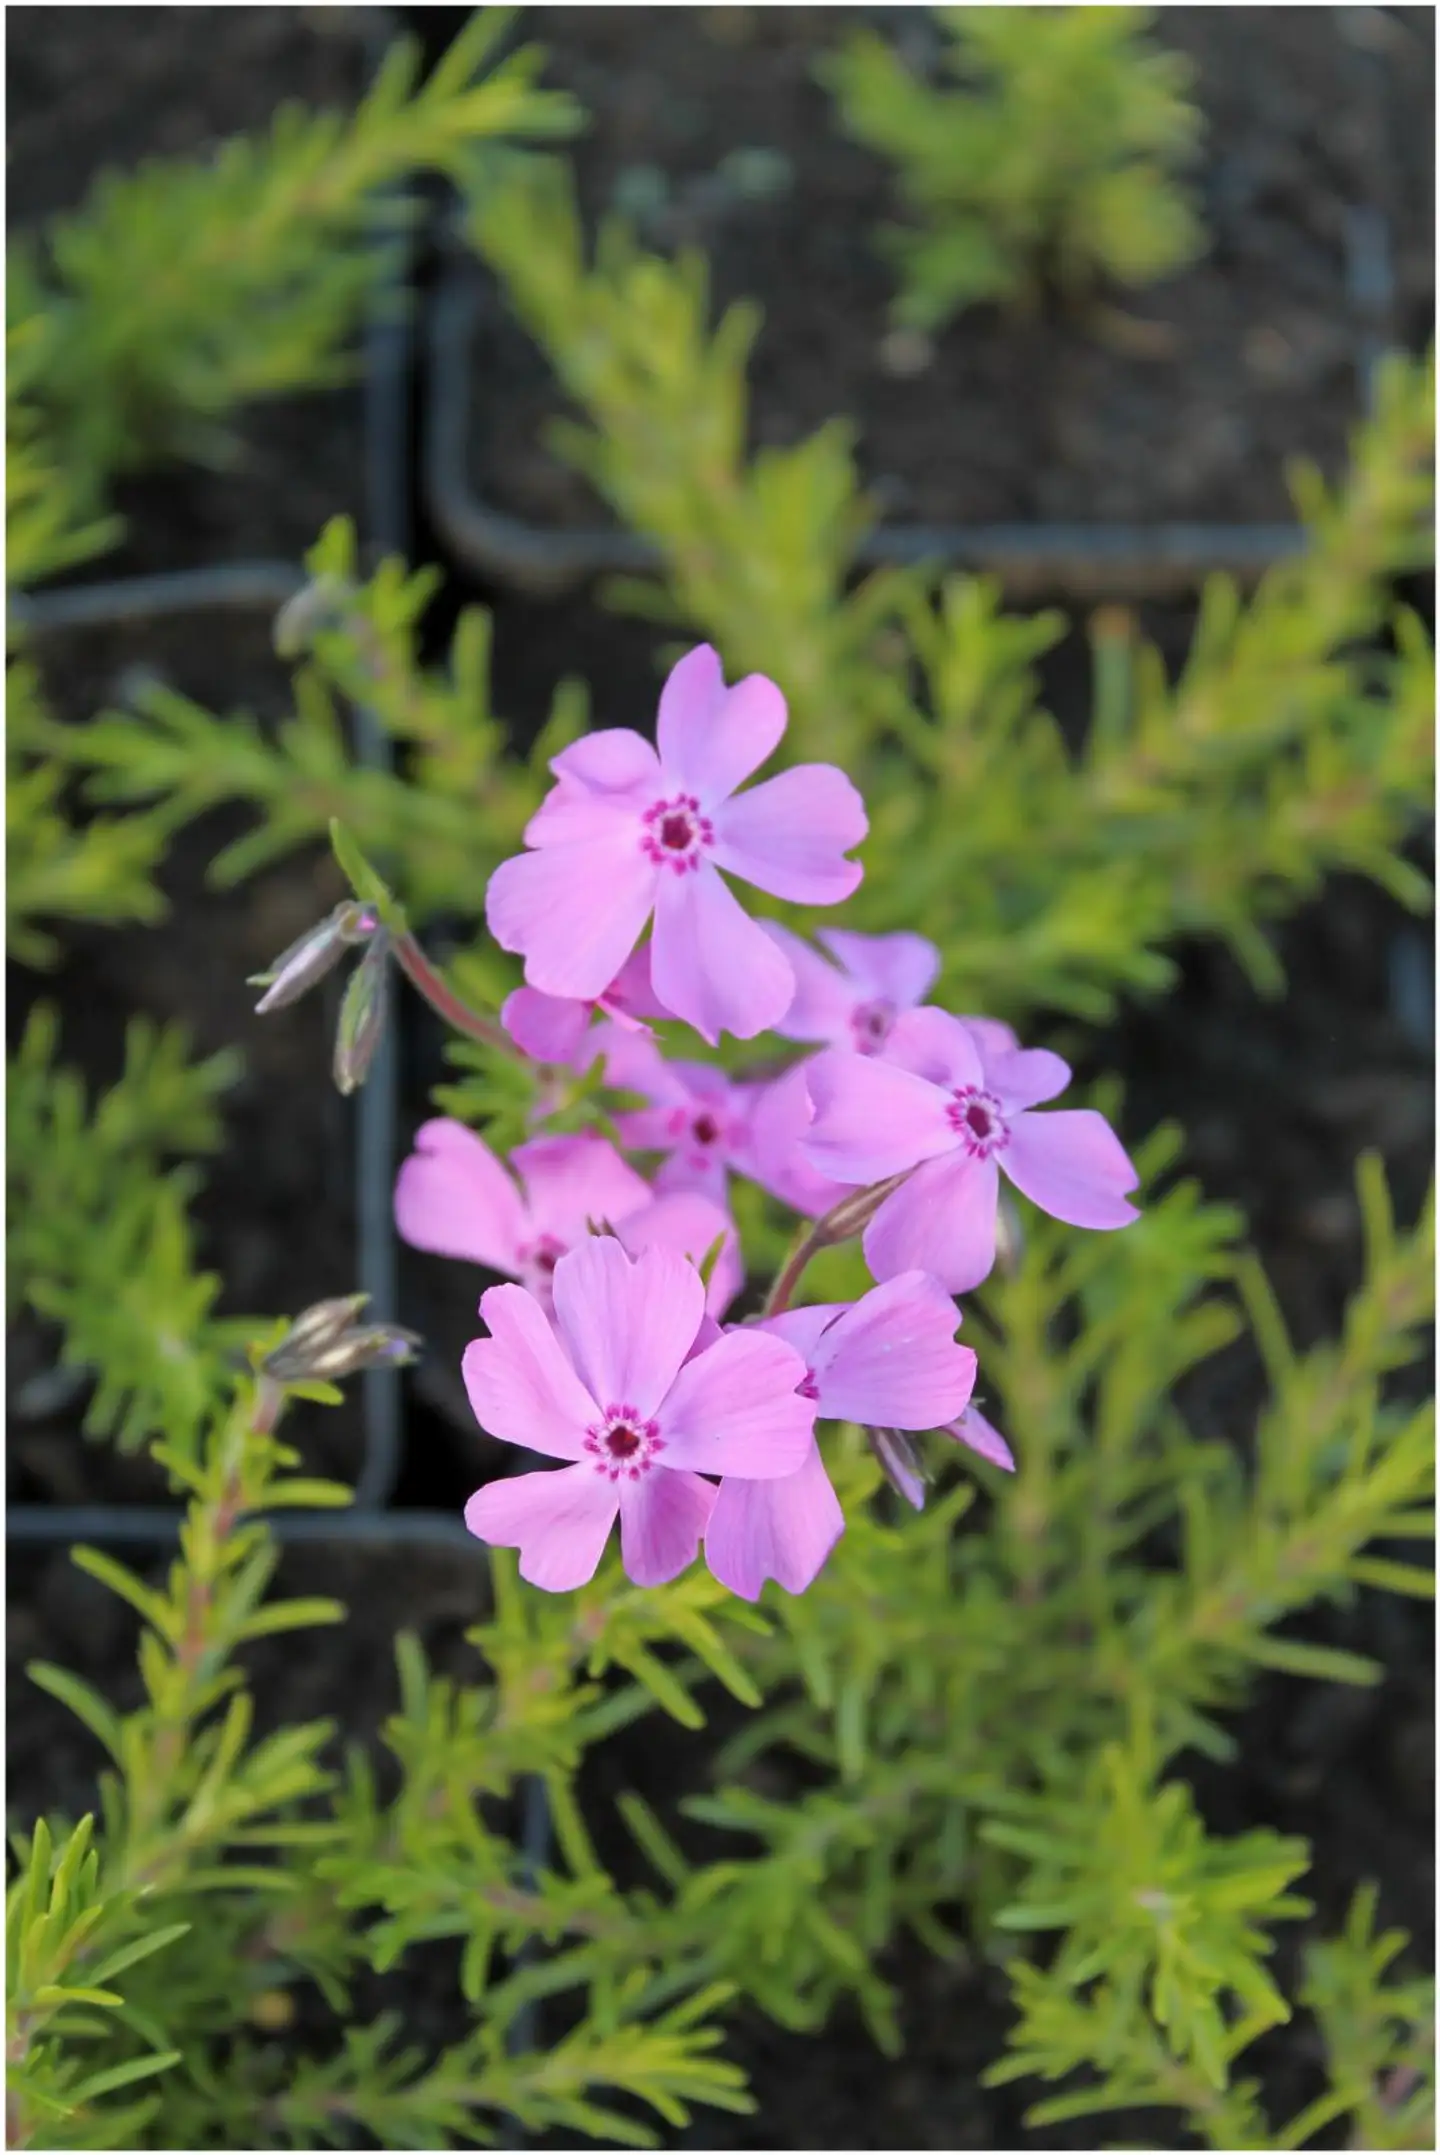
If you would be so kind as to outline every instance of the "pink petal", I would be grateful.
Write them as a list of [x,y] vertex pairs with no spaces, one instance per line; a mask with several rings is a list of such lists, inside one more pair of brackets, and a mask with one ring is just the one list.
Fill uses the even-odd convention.
[[772,1083],[755,1088],[750,1108],[747,1140],[736,1164],[755,1181],[805,1217],[819,1218],[846,1194],[846,1186],[822,1175],[809,1161],[802,1147],[814,1119],[806,1081],[807,1064],[801,1062]]
[[802,1463],[814,1427],[814,1402],[800,1398],[795,1388],[805,1379],[805,1364],[781,1339],[747,1330],[727,1333],[682,1368],[658,1418],[671,1464],[709,1473],[736,1474],[746,1478],[772,1479],[795,1472]]
[[637,1027],[644,1029],[641,1021],[667,1017],[668,1013],[655,995],[651,978],[649,945],[643,945],[631,953],[600,1000],[602,1008],[628,1029]]
[[507,997],[500,1011],[501,1024],[522,1052],[543,1064],[570,1067],[591,1024],[593,1006],[585,1000],[557,998],[523,985]]
[[689,1100],[688,1088],[651,1034],[619,1028],[611,1020],[597,1029],[605,1060],[605,1081],[613,1089],[637,1093],[663,1106],[683,1104]]
[[641,1152],[670,1151],[683,1141],[684,1124],[677,1130],[676,1126],[682,1116],[688,1121],[689,1109],[679,1104],[618,1112],[614,1119],[620,1140],[628,1150]]
[[1006,1471],[1015,1472],[1015,1459],[1006,1441],[975,1406],[969,1405],[961,1416],[942,1432]]
[[851,1305],[842,1303],[804,1305],[758,1321],[756,1328],[782,1339],[799,1353],[809,1369],[813,1368],[820,1341],[825,1332]]
[[574,781],[561,780],[556,784],[526,824],[523,834],[527,846],[538,847],[598,840],[633,826],[647,803],[646,797],[598,793]]
[[619,1485],[622,1558],[627,1576],[638,1586],[657,1586],[672,1580],[694,1561],[715,1503],[716,1489],[696,1474],[657,1467],[632,1484],[623,1479]]
[[861,997],[868,1000],[885,999],[899,1012],[919,1004],[940,972],[940,951],[924,937],[907,931],[875,936],[826,927],[818,936],[848,973]]
[[552,1279],[557,1321],[574,1363],[600,1407],[627,1407],[644,1418],[654,1415],[693,1342],[704,1312],[704,1290],[695,1268],[664,1249],[649,1249],[632,1261],[616,1238],[608,1236],[587,1240],[558,1261]]
[[616,1236],[632,1257],[651,1247],[664,1248],[698,1268],[718,1240],[721,1246],[706,1289],[705,1306],[709,1315],[720,1320],[744,1282],[744,1272],[735,1225],[721,1205],[700,1192],[686,1191],[663,1196],[616,1222]]
[[580,737],[551,761],[550,769],[567,784],[577,784],[594,793],[607,794],[629,800],[639,797],[641,807],[664,789],[660,763],[652,744],[635,730],[617,728],[594,731]]
[[907,1011],[898,1017],[884,1044],[883,1059],[948,1090],[983,1083],[983,1064],[967,1025],[947,1012],[928,1006]]
[[667,781],[676,782],[699,797],[702,809],[712,809],[774,752],[786,728],[786,705],[779,689],[766,677],[752,673],[727,691],[719,658],[711,647],[702,645],[689,653],[672,670],[661,693],[657,733],[661,761]]
[[1059,1056],[1045,1050],[1014,1050],[998,1056],[985,1056],[986,1086],[994,1094],[1009,1117],[1055,1097],[1066,1089],[1072,1078],[1070,1066]]
[[467,1260],[504,1273],[515,1273],[525,1230],[524,1209],[516,1189],[497,1158],[476,1134],[450,1118],[435,1118],[421,1125],[415,1136],[415,1150],[399,1169],[394,1198],[397,1233],[412,1246],[449,1257]]
[[961,1021],[970,1033],[983,1059],[987,1061],[1016,1050],[1019,1045],[1018,1038],[1011,1027],[1004,1022],[981,1016],[962,1014]]
[[994,1264],[998,1176],[994,1159],[975,1158],[959,1150],[925,1164],[883,1202],[862,1236],[865,1258],[877,1280],[888,1280],[913,1270],[928,1272],[949,1293],[962,1293],[985,1279]]
[[863,841],[869,827],[862,798],[846,776],[833,766],[816,764],[794,767],[719,806],[714,813],[716,864],[772,895],[802,903],[835,904],[850,896],[863,877],[860,864],[843,859],[845,852]]
[[1011,1126],[1009,1143],[998,1156],[1003,1167],[1020,1190],[1045,1212],[1071,1225],[1096,1229],[1114,1229],[1130,1223],[1140,1215],[1123,1194],[1137,1185],[1137,1173],[1106,1119],[1093,1109],[1055,1111],[1045,1115],[1021,1114]]
[[954,1149],[960,1141],[948,1118],[950,1100],[936,1085],[890,1063],[837,1050],[827,1050],[805,1065],[807,1091],[815,1112],[809,1135],[802,1144],[806,1158],[821,1172],[846,1183],[863,1184],[879,1180]]
[[490,930],[502,948],[525,957],[527,983],[557,997],[593,999],[604,991],[634,947],[655,902],[657,870],[641,851],[636,830],[628,819],[618,818],[604,836],[525,853],[501,864],[492,875],[486,895],[486,915]]
[[480,1313],[492,1336],[469,1343],[462,1358],[462,1373],[470,1403],[480,1425],[497,1438],[568,1461],[581,1457],[586,1430],[597,1418],[598,1407],[575,1373],[538,1301],[522,1287],[508,1285],[490,1289],[481,1299]]
[[773,922],[766,922],[763,929],[790,962],[795,981],[795,996],[784,1018],[774,1029],[790,1040],[823,1042],[848,1047],[853,1045],[851,1017],[857,1003],[853,984],[799,936]]
[[793,978],[787,961],[758,925],[748,917],[715,870],[705,863],[695,872],[678,876],[660,871],[652,943],[652,977],[662,1003],[713,1045],[727,1031],[739,1038],[751,1038],[775,1024],[785,1014],[793,994]]
[[520,1577],[546,1591],[567,1591],[588,1583],[598,1565],[618,1508],[614,1484],[588,1464],[510,1477],[487,1485],[470,1498],[465,1508],[465,1523],[470,1532],[490,1545],[520,1549]]
[[960,1319],[953,1301],[927,1272],[909,1271],[879,1285],[841,1315],[823,1336],[811,1361],[820,1395],[820,1416],[904,1430],[929,1430],[961,1414],[975,1379],[976,1355],[953,1338]]
[[581,1240],[591,1228],[609,1224],[649,1202],[651,1193],[643,1178],[625,1162],[609,1141],[592,1132],[534,1139],[513,1149],[510,1161],[527,1188],[532,1232],[549,1235],[567,1247]]
[[793,1595],[805,1591],[819,1573],[844,1530],[844,1515],[813,1440],[804,1463],[787,1478],[763,1483],[728,1478],[722,1482],[705,1537],[706,1561],[713,1575],[740,1597],[754,1601],[769,1577]]

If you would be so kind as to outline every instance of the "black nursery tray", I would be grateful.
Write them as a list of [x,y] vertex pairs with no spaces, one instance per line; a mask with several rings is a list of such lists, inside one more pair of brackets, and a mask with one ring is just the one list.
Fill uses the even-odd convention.
[[[591,122],[573,151],[587,224],[618,206],[636,209],[646,245],[702,247],[711,264],[716,309],[741,295],[760,301],[765,319],[751,367],[755,442],[788,445],[839,413],[857,422],[862,475],[889,527],[1044,524],[1273,526],[1290,518],[1284,466],[1300,454],[1337,473],[1361,399],[1357,362],[1376,341],[1423,341],[1431,308],[1428,10],[1167,8],[1153,35],[1192,58],[1208,135],[1195,179],[1212,245],[1204,260],[1163,284],[1110,300],[1131,324],[1006,317],[978,307],[950,324],[918,372],[887,324],[891,276],[870,242],[872,228],[897,214],[888,168],[840,135],[833,104],[814,79],[815,61],[865,12],[920,66],[940,39],[927,10],[555,8],[536,24],[549,52],[547,78],[577,95]],[[605,528],[606,508],[545,446],[546,421],[566,406],[528,339],[493,294],[473,332],[468,482],[487,506],[544,532]]]

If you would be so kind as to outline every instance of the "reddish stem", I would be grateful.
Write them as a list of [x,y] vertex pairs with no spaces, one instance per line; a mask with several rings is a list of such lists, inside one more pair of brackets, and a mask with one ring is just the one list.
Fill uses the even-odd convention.
[[513,1045],[501,1027],[470,1008],[452,989],[428,959],[411,932],[407,930],[394,936],[392,947],[397,961],[412,984],[439,1017],[465,1036],[513,1054]]

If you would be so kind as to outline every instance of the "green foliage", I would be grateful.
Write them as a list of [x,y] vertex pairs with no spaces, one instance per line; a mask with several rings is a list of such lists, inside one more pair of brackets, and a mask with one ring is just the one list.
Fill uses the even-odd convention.
[[189,1204],[199,1181],[195,1155],[216,1149],[221,1139],[215,1101],[238,1075],[238,1058],[228,1051],[191,1066],[183,1033],[135,1019],[127,1031],[125,1066],[115,1085],[91,1108],[79,1075],[55,1061],[58,1029],[54,1012],[42,1004],[33,1010],[10,1068],[7,1105],[7,1198],[10,1316],[25,1306],[62,1328],[61,1361],[94,1375],[84,1428],[131,1451],[156,1434],[186,1450],[226,1389],[234,1354],[252,1329],[248,1321],[214,1316],[219,1279],[195,1269]]
[[855,30],[821,68],[847,134],[895,165],[898,193],[915,222],[880,234],[901,280],[894,318],[909,327],[935,331],[967,306],[987,301],[1034,303],[1047,288],[1074,299],[1102,281],[1142,286],[1185,266],[1203,249],[1204,235],[1192,201],[1175,176],[1195,158],[1203,122],[1187,97],[1192,71],[1183,57],[1153,48],[1146,36],[1155,11],[1135,6],[1035,7],[946,7],[932,11],[948,40],[941,67],[960,87],[922,83],[873,30]]
[[92,817],[77,828],[64,811],[68,777],[63,763],[45,751],[54,734],[54,723],[45,707],[36,668],[24,660],[11,660],[6,673],[7,777],[6,802],[6,944],[11,956],[35,967],[53,965],[60,948],[46,923],[68,920],[119,924],[126,921],[154,921],[164,910],[164,900],[153,878],[166,844],[164,831],[154,818],[134,815]]
[[[8,2018],[10,2141],[15,2146],[134,2145],[137,2130],[152,2127],[161,2096],[116,2106],[105,2098],[179,2064],[184,2052],[168,2043],[154,2012],[155,1962],[198,1934],[213,1940],[203,1896],[245,1894],[259,1907],[295,1882],[274,1864],[233,1860],[238,1852],[309,1848],[318,1829],[297,1820],[292,1807],[327,1784],[316,1758],[329,1730],[324,1722],[252,1739],[253,1702],[233,1655],[246,1639],[336,1619],[339,1605],[314,1599],[263,1602],[278,1557],[272,1535],[243,1516],[267,1504],[343,1502],[349,1492],[291,1476],[298,1455],[272,1435],[282,1397],[265,1379],[243,1385],[212,1419],[198,1448],[157,1442],[154,1454],[190,1496],[178,1556],[162,1589],[98,1550],[76,1549],[76,1561],[137,1611],[143,1623],[139,1659],[144,1702],[122,1715],[76,1676],[43,1663],[32,1664],[30,1676],[76,1712],[111,1761],[101,1776],[100,1828],[87,1817],[75,1831],[43,1821],[17,1850],[18,1871],[9,1895]],[[224,1971],[230,2010],[253,1984],[231,1967]]]
[[[216,1282],[194,1270],[187,1208],[231,1062],[190,1065],[179,1035],[135,1027],[120,1081],[92,1106],[37,1011],[10,1077],[11,1292],[64,1329],[63,1355],[96,1371],[90,1427],[149,1449],[187,1505],[176,1558],[159,1578],[90,1548],[74,1554],[136,1620],[141,1702],[129,1711],[49,1662],[29,1674],[83,1723],[106,1760],[94,1813],[17,1834],[9,1913],[10,2144],[37,2147],[454,2146],[551,2133],[646,2146],[701,2105],[748,2108],[740,2072],[716,2053],[726,2016],[746,2007],[803,2032],[850,2000],[887,2053],[902,2036],[885,1962],[902,1935],[1006,1969],[1018,2021],[990,2081],[1048,2081],[1031,2122],[1158,2106],[1212,2147],[1300,2147],[1346,2117],[1358,2145],[1432,2144],[1427,1995],[1362,1891],[1339,1940],[1308,1939],[1294,2000],[1272,1961],[1277,1930],[1306,1920],[1304,1845],[1261,1828],[1227,1838],[1202,1816],[1185,1778],[1194,1753],[1223,1764],[1256,1672],[1372,1683],[1375,1666],[1312,1637],[1305,1611],[1364,1589],[1421,1594],[1430,1575],[1397,1553],[1431,1531],[1432,1417],[1395,1378],[1421,1345],[1434,1300],[1431,1213],[1399,1230],[1377,1161],[1359,1163],[1366,1268],[1337,1339],[1297,1353],[1236,1214],[1176,1177],[1183,1141],[1162,1130],[1138,1148],[1145,1210],[1125,1234],[1081,1237],[1017,1201],[1011,1257],[965,1308],[987,1395],[1022,1463],[1012,1478],[929,1439],[930,1500],[918,1516],[894,1503],[860,1431],[841,1431],[829,1458],[848,1530],[810,1592],[740,1603],[700,1568],[659,1590],[631,1586],[614,1552],[575,1595],[535,1593],[499,1552],[458,1673],[402,1633],[383,1749],[334,1754],[329,1723],[284,1727],[247,1671],[252,1643],[343,1617],[321,1596],[274,1599],[273,1509],[343,1504],[275,1433],[286,1401],[334,1393],[276,1379],[278,1339],[213,1315]],[[1096,618],[1093,721],[1077,749],[1039,705],[1035,669],[1063,622],[1008,617],[984,580],[851,572],[866,517],[842,426],[789,450],[746,456],[747,309],[708,330],[704,264],[650,258],[615,224],[590,268],[563,171],[466,166],[474,233],[590,423],[563,440],[628,525],[659,543],[663,580],[613,593],[780,680],[791,702],[790,751],[847,763],[873,816],[857,924],[922,930],[944,949],[946,1000],[1019,1018],[1041,1007],[1100,1018],[1123,991],[1162,989],[1177,935],[1221,934],[1264,986],[1276,977],[1260,926],[1341,865],[1426,902],[1400,848],[1428,801],[1427,650],[1386,583],[1423,556],[1430,418],[1423,371],[1394,366],[1340,488],[1298,479],[1313,544],[1245,601],[1217,583],[1178,681],[1114,611]],[[431,580],[391,561],[362,579],[352,531],[332,523],[275,638],[296,673],[294,714],[276,734],[157,689],[81,728],[56,726],[24,664],[11,674],[23,771],[14,927],[23,956],[48,957],[47,919],[148,917],[165,835],[220,802],[246,802],[255,820],[213,866],[222,886],[330,833],[343,870],[398,934],[428,913],[479,912],[488,868],[514,848],[551,756],[584,726],[583,691],[564,685],[529,761],[509,757],[489,701],[489,619],[464,615],[446,664],[419,664]],[[18,503],[27,576],[77,560],[100,481],[147,445],[194,445],[240,398],[328,364],[371,272],[358,195],[416,164],[460,171],[470,141],[555,123],[519,61],[472,83],[500,25],[486,17],[437,91],[392,68],[353,131],[299,119],[195,192],[173,259],[219,280],[158,335],[23,374]],[[494,1040],[466,1039],[442,1101],[502,1147],[530,1131],[538,1081]],[[1276,2129],[1244,2071],[1249,2045],[1298,2006],[1315,2016],[1329,2064],[1326,2093]],[[1260,1354],[1269,1396],[1254,1426],[1201,1435],[1195,1373],[1244,1331]],[[665,1794],[620,1791],[616,1819],[595,1815],[595,1750],[649,1720]],[[442,2050],[384,2004],[413,1998],[419,1952],[448,1957],[464,2027]],[[259,263],[304,170],[319,184],[330,271],[304,284],[316,233],[286,233],[265,328]],[[543,1079],[551,1128],[608,1127],[621,1099],[592,1076]],[[94,226],[139,251],[166,229],[143,176]],[[486,945],[457,955],[444,983],[491,1011],[514,969]],[[343,721],[360,704],[405,753],[407,777],[356,766]],[[92,237],[53,255],[92,306],[110,305]],[[754,1198],[746,1246],[780,1257],[786,1226]],[[829,1251],[806,1288],[848,1293],[854,1248]],[[522,1812],[542,1787],[554,1827],[549,1856],[527,1845]],[[81,445],[96,485],[69,491],[55,444]],[[75,777],[95,820],[67,831],[61,781]],[[1106,83],[1132,59],[1103,25]],[[92,370],[95,413],[66,404]]]
[[556,429],[557,446],[663,554],[665,586],[616,584],[614,602],[705,633],[735,674],[758,669],[780,682],[791,707],[787,754],[839,761],[862,788],[872,824],[854,916],[868,930],[919,928],[945,955],[942,1001],[1020,1019],[1039,1006],[1103,1020],[1123,992],[1158,992],[1174,977],[1165,946],[1184,933],[1223,935],[1260,989],[1279,987],[1279,965],[1263,929],[1337,868],[1369,874],[1418,910],[1430,892],[1401,849],[1431,804],[1433,760],[1429,646],[1419,623],[1390,597],[1390,580],[1428,556],[1434,398],[1430,370],[1395,358],[1380,377],[1375,414],[1357,433],[1350,472],[1333,491],[1304,469],[1294,474],[1310,550],[1270,571],[1247,604],[1224,578],[1208,587],[1188,658],[1176,681],[1121,611],[1096,616],[1092,723],[1078,752],[1039,703],[1034,663],[1065,631],[1059,614],[1009,618],[987,580],[884,570],[849,588],[849,568],[866,518],[841,426],[746,460],[745,357],[757,324],[752,309],[732,308],[709,337],[702,264],[647,255],[612,221],[589,268],[571,186],[562,166],[537,160],[474,204],[469,231],[591,426]]
[[529,48],[494,63],[512,11],[478,12],[425,82],[419,82],[419,50],[410,40],[395,44],[369,93],[353,115],[284,108],[267,138],[235,137],[216,156],[192,163],[155,160],[133,173],[104,175],[80,209],[51,223],[38,246],[17,248],[10,319],[21,313],[31,345],[24,392],[35,415],[24,424],[49,442],[51,461],[82,482],[97,509],[109,478],[165,451],[210,459],[227,453],[223,422],[238,404],[253,398],[320,386],[346,371],[344,349],[377,282],[378,191],[427,168],[458,180],[484,145],[500,137],[551,138],[571,132],[576,118],[569,99],[533,87],[541,56]]
[[23,590],[115,544],[119,529],[117,519],[92,515],[88,479],[82,471],[63,467],[45,433],[45,423],[37,402],[43,380],[49,334],[39,293],[25,287],[23,267],[12,265],[7,336],[6,431],[6,567],[10,585]]
[[[478,910],[488,870],[513,849],[543,790],[544,762],[581,729],[584,711],[573,689],[562,689],[529,768],[503,757],[504,729],[489,707],[490,619],[482,608],[467,608],[457,625],[447,664],[424,669],[417,655],[423,617],[436,585],[435,571],[408,572],[393,558],[359,581],[353,526],[336,518],[306,558],[314,582],[283,614],[278,632],[296,668],[293,712],[273,735],[247,712],[211,713],[175,689],[157,683],[137,689],[130,708],[106,710],[82,728],[39,723],[39,737],[53,765],[79,774],[86,803],[106,809],[143,809],[142,828],[170,832],[223,802],[241,802],[256,813],[254,825],[215,856],[208,871],[215,886],[227,889],[341,824],[403,884],[411,917],[452,909],[469,891]],[[358,764],[348,736],[344,709],[362,702],[409,760],[406,776]]]
[[1377,2150],[1428,2147],[1434,2131],[1434,1984],[1419,1980],[1390,1980],[1391,1969],[1409,1942],[1407,1933],[1393,1930],[1375,1934],[1377,1891],[1368,1885],[1356,1891],[1342,1935],[1309,1948],[1301,1997],[1320,2025],[1330,2065],[1331,2090],[1304,2117],[1305,2135],[1294,2134],[1287,2144],[1296,2146],[1338,2115],[1352,2115],[1351,2145]]

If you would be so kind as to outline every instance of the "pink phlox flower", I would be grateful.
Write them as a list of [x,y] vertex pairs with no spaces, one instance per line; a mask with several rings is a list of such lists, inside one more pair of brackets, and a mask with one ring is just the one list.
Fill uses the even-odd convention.
[[985,1278],[994,1263],[999,1170],[1042,1210],[1070,1224],[1103,1230],[1124,1226],[1139,1216],[1126,1197],[1139,1178],[1113,1131],[1099,1112],[1085,1109],[1036,1114],[1029,1111],[1063,1091],[1072,1074],[1061,1058],[1047,1051],[981,1045],[972,1025],[934,1008],[920,1008],[895,1021],[883,1060],[828,1049],[807,1065],[807,1084],[816,1115],[804,1148],[816,1169],[853,1184],[871,1184],[914,1167],[915,1172],[881,1204],[862,1237],[866,1260],[877,1279],[918,1268],[930,1272],[951,1292],[964,1292]]
[[803,1148],[813,1117],[805,1076],[805,1062],[800,1062],[776,1079],[749,1087],[745,1129],[736,1163],[739,1170],[805,1218],[819,1218],[847,1194],[847,1186],[825,1177],[812,1165]]
[[796,766],[738,795],[735,789],[774,752],[786,727],[786,704],[774,682],[753,674],[728,689],[714,649],[701,645],[676,664],[661,691],[656,748],[633,730],[609,729],[581,738],[551,761],[557,784],[525,829],[527,852],[502,864],[490,878],[486,906],[489,928],[502,948],[524,956],[527,984],[554,997],[588,1000],[601,996],[654,916],[650,969],[658,1001],[713,1044],[722,1031],[751,1038],[783,1017],[795,993],[790,962],[734,897],[720,870],[788,901],[825,905],[845,900],[861,880],[861,867],[843,856],[864,838],[868,826],[860,796],[842,772],[830,765]]
[[[976,1355],[953,1339],[959,1320],[954,1304],[933,1279],[915,1271],[874,1288],[854,1305],[814,1305],[767,1319],[757,1329],[783,1339],[805,1357],[804,1390],[815,1400],[817,1417],[902,1429],[928,1429],[949,1421],[964,1410],[975,1379]],[[739,1595],[753,1601],[771,1576],[788,1592],[801,1593],[813,1582],[843,1531],[845,1519],[813,1440],[802,1465],[785,1478],[765,1482],[724,1480],[705,1534],[706,1560],[715,1576]]]
[[567,1463],[563,1467],[505,1478],[480,1489],[465,1506],[466,1525],[481,1541],[520,1549],[520,1576],[552,1592],[581,1586],[592,1576],[618,1515],[625,1572],[637,1585],[658,1585],[675,1577],[694,1560],[718,1493],[704,1475],[779,1477],[798,1470],[811,1446],[815,1403],[799,1393],[806,1364],[784,1340],[751,1329],[724,1334],[698,1354],[691,1351],[706,1317],[704,1289],[695,1267],[661,1247],[648,1248],[633,1260],[614,1237],[593,1237],[555,1267],[553,1323],[536,1297],[517,1285],[491,1288],[480,1301],[489,1336],[468,1345],[462,1373],[476,1418],[493,1436]]
[[500,1013],[501,1024],[524,1053],[542,1064],[584,1072],[603,1050],[611,1027],[649,1036],[649,1020],[667,1016],[651,988],[648,945],[634,951],[604,993],[591,1000],[560,998],[525,985],[507,996]]
[[560,1257],[586,1237],[590,1226],[630,1217],[652,1204],[652,1191],[607,1140],[593,1133],[538,1138],[515,1148],[510,1157],[521,1187],[480,1137],[456,1120],[438,1117],[419,1126],[414,1151],[401,1166],[395,1188],[395,1221],[400,1236],[414,1246],[439,1255],[466,1260],[521,1282],[548,1308],[553,1271]]
[[[615,1234],[632,1258],[649,1248],[662,1248],[700,1268],[711,1250],[720,1245],[706,1288],[706,1313],[718,1324],[744,1283],[744,1269],[736,1226],[722,1206],[697,1190],[683,1190],[659,1197],[638,1212],[615,1222]],[[703,1345],[718,1334],[712,1328]]]
[[921,1003],[939,973],[940,955],[936,947],[918,934],[903,932],[875,936],[834,929],[818,930],[817,939],[829,950],[833,964],[791,931],[772,923],[766,930],[790,960],[796,979],[796,997],[775,1030],[786,1038],[844,1048],[866,1055],[881,1053],[898,1016]]
[[640,1094],[652,1103],[648,1108],[621,1111],[613,1118],[622,1142],[628,1149],[667,1155],[655,1178],[656,1194],[695,1189],[724,1204],[730,1169],[745,1167],[749,1137],[750,1093],[715,1066],[667,1059],[652,1040],[611,1037],[606,1054],[606,1079],[611,1086]]

